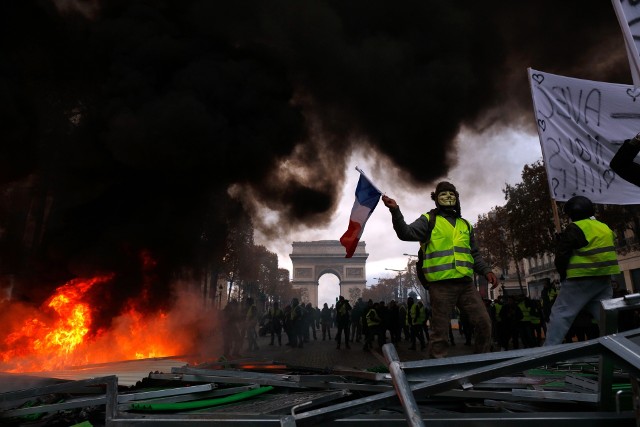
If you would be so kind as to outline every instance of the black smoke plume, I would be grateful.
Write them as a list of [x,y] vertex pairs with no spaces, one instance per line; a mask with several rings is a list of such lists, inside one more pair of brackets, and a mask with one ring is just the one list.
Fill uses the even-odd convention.
[[[115,302],[137,292],[146,274],[140,266],[140,254],[147,251],[157,260],[153,291],[159,302],[169,294],[166,286],[177,273],[200,261],[202,254],[220,255],[229,220],[253,209],[252,201],[278,211],[287,227],[303,227],[326,222],[337,205],[348,153],[360,142],[372,145],[418,181],[427,183],[444,175],[451,165],[452,144],[460,128],[533,127],[526,67],[585,79],[631,83],[622,38],[611,3],[600,0],[477,1],[277,0],[273,1],[149,0],[8,0],[0,2],[0,166],[1,202],[0,271],[13,282],[15,296],[38,301],[49,294],[53,285],[76,275],[118,271],[118,283],[110,290],[109,301]],[[474,144],[465,141],[458,155],[473,155]],[[230,198],[228,189],[236,183],[247,191]]]

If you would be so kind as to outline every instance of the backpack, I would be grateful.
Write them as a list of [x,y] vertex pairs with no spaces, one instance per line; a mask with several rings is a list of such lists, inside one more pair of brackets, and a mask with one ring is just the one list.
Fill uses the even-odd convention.
[[[429,288],[429,283],[423,271],[422,267],[424,259],[424,251],[421,249],[429,242],[421,242],[418,251],[418,259],[415,264],[415,268],[418,279],[424,288],[428,290]],[[435,208],[428,212],[429,219],[428,222],[428,232],[430,237],[433,228],[434,230],[436,219],[436,210]],[[471,227],[467,220],[463,218],[459,218],[464,221],[467,226],[470,231]]]

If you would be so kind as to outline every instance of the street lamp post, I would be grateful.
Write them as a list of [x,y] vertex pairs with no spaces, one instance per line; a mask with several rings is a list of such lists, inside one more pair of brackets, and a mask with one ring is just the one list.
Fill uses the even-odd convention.
[[[409,259],[407,263],[407,267],[408,271],[416,270],[416,280],[417,278],[417,270],[422,269],[422,265],[418,265],[418,261],[419,259],[418,255],[405,253],[402,255],[409,257]],[[425,288],[421,284],[417,282],[410,282],[413,288],[420,296],[420,298],[427,302],[430,300],[429,295]],[[407,282],[409,281],[405,281],[405,287]]]
[[402,275],[405,271],[406,270],[393,269],[389,268],[385,268],[385,270],[394,271],[398,272],[399,283],[398,284],[398,292],[397,297],[400,301],[404,300],[404,293],[402,281]]

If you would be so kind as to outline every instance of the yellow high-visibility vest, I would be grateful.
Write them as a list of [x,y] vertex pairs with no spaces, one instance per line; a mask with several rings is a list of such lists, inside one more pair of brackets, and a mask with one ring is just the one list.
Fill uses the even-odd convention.
[[367,326],[372,327],[372,326],[376,326],[380,324],[380,319],[377,312],[374,308],[370,308],[366,316]]
[[617,259],[614,243],[614,233],[607,225],[599,221],[592,219],[585,219],[574,222],[583,232],[588,243],[586,247],[575,250],[569,261],[567,269],[567,278],[571,278],[593,276],[602,276],[619,274],[620,270]]
[[530,309],[526,304],[525,301],[522,301],[518,303],[518,305],[523,315],[522,321],[525,322],[531,322]]
[[[473,270],[474,260],[471,254],[470,239],[471,229],[467,222],[460,218],[456,219],[455,227],[445,218],[437,216],[430,240],[426,247],[421,248],[424,253],[423,270],[426,278],[430,282],[467,277],[473,277]],[[428,219],[430,215],[424,214]]]

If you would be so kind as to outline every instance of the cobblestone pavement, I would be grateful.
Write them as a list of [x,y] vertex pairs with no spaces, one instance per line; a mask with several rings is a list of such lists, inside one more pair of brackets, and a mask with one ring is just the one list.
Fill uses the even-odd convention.
[[[364,351],[362,342],[350,342],[350,349],[346,349],[343,342],[340,350],[336,348],[337,344],[334,338],[335,327],[332,331],[332,339],[322,340],[321,333],[317,332],[318,339],[314,340],[312,336],[309,342],[304,343],[303,348],[293,348],[286,345],[287,339],[284,333],[282,339],[282,346],[278,346],[276,337],[275,345],[270,345],[270,336],[258,337],[259,350],[251,352],[243,349],[239,358],[243,360],[255,360],[279,362],[290,366],[305,367],[327,370],[346,369],[366,370],[387,365],[380,349],[374,343],[374,349],[370,351]],[[410,342],[403,341],[395,347],[401,361],[419,360],[428,358],[428,350],[409,350]],[[450,348],[449,356],[467,355],[472,353],[472,346],[464,346],[464,340],[461,336],[459,342]]]

